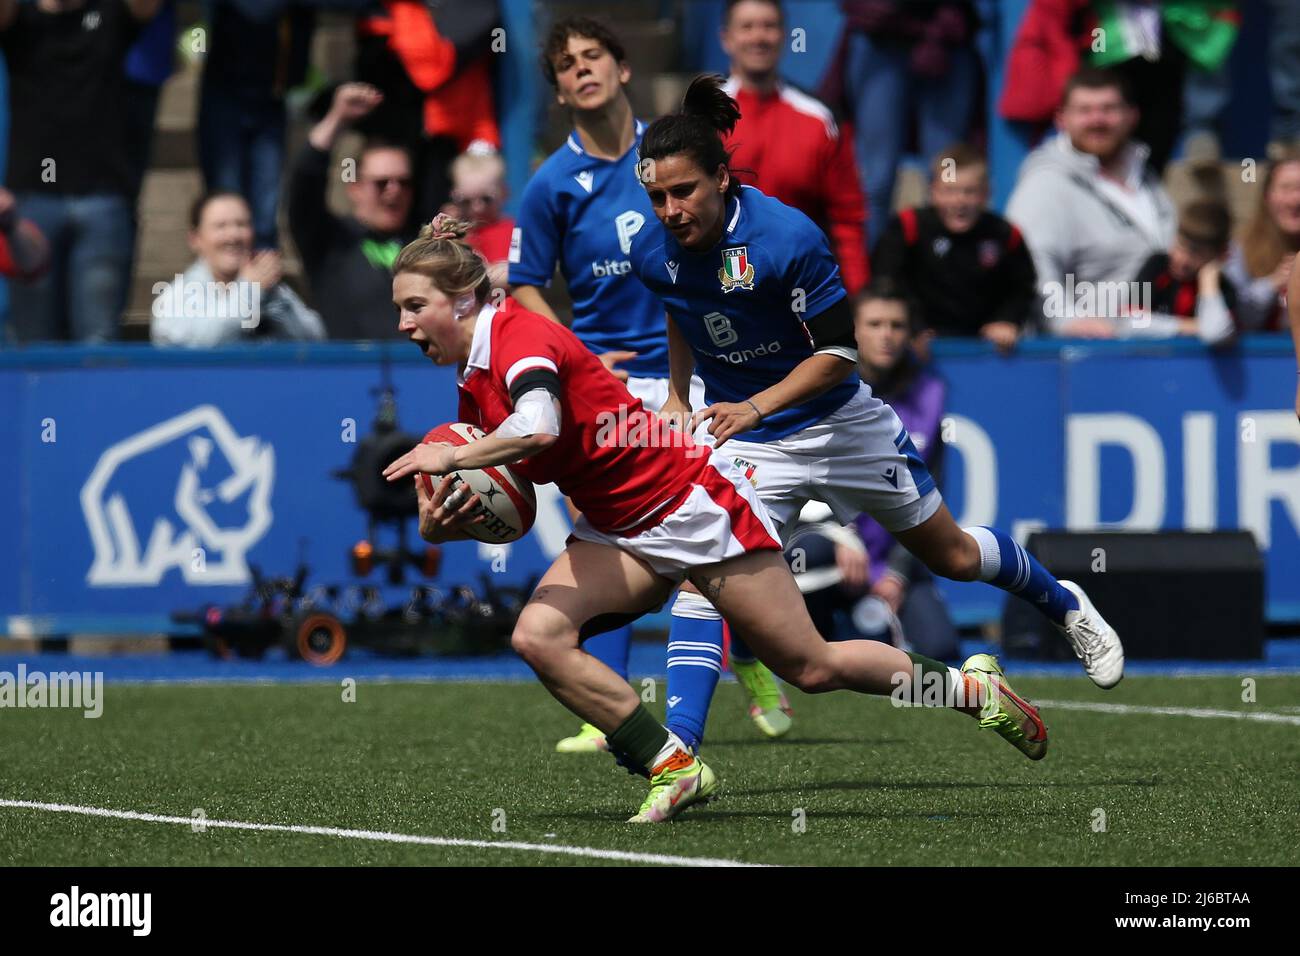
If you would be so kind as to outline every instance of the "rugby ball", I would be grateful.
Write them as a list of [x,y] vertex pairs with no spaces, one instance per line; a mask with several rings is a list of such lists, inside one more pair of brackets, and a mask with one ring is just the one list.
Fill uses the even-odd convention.
[[[453,494],[460,493],[464,499],[475,493],[480,499],[474,514],[485,517],[482,522],[466,526],[466,532],[479,541],[492,544],[501,544],[519,540],[531,527],[536,517],[536,494],[531,482],[519,476],[506,466],[496,466],[483,469],[464,469],[451,473],[453,480]],[[447,423],[430,430],[421,443],[445,443],[462,446],[485,436],[481,429],[466,423]],[[432,494],[436,483],[432,476],[421,474],[426,492]]]

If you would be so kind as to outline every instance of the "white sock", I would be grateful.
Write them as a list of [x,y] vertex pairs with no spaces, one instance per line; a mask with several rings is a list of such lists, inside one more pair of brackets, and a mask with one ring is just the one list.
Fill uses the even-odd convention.
[[656,755],[652,761],[650,769],[652,770],[666,760],[679,749],[684,750],[688,749],[679,736],[669,730],[667,740],[664,746]]

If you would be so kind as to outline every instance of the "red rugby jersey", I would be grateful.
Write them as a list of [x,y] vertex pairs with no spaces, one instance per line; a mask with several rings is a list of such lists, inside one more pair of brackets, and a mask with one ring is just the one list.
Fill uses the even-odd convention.
[[651,527],[678,502],[700,474],[708,459],[708,450],[694,445],[644,408],[570,330],[507,299],[501,309],[485,308],[479,316],[467,364],[461,375],[459,419],[492,432],[514,411],[509,389],[521,375],[535,369],[552,369],[560,379],[561,424],[558,439],[549,449],[510,467],[537,485],[554,481],[595,528],[606,533],[625,534]]
[[742,87],[734,75],[723,88],[736,100],[742,116],[725,143],[733,152],[731,164],[738,179],[809,215],[828,235],[847,290],[852,296],[870,281],[865,228],[866,206],[856,166],[852,139],[839,131],[829,107],[813,97],[781,82],[771,94],[761,95]]

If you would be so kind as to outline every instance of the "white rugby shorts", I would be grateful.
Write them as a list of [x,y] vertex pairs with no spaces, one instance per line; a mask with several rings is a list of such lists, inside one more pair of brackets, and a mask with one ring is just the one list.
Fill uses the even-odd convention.
[[581,515],[574,524],[573,536],[579,539],[617,547],[645,561],[656,573],[675,582],[681,582],[691,569],[713,564],[757,550],[780,551],[778,532],[754,487],[732,463],[725,449],[711,453],[695,483],[683,497],[665,502],[665,513],[658,521],[653,513],[625,533],[598,531]]
[[[668,400],[670,379],[629,376],[626,386],[633,396],[642,400],[643,404],[648,411],[657,413]],[[704,396],[705,386],[699,375],[692,375],[689,396],[692,412],[698,411],[705,406]],[[712,445],[713,437],[707,432],[708,422],[702,422],[691,436],[696,443]]]
[[742,437],[733,438],[713,454],[727,456],[753,481],[759,496],[785,536],[792,530],[800,511],[809,500],[820,500],[830,507],[837,521],[845,525],[861,513],[868,513],[890,532],[911,529],[933,516],[943,501],[925,464],[896,413],[863,385],[852,399],[828,417],[790,436],[765,443],[746,442]]

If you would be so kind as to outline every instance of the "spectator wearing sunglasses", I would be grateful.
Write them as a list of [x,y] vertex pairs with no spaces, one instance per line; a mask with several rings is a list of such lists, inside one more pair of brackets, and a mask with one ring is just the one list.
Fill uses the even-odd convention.
[[468,243],[488,263],[488,276],[494,288],[506,288],[508,281],[508,255],[514,223],[513,218],[502,215],[502,208],[506,195],[505,166],[500,154],[493,150],[476,150],[472,148],[453,160],[450,170],[452,185],[450,201],[443,211],[473,225],[466,237]]
[[[402,247],[415,236],[408,227],[413,198],[411,157],[407,147],[375,139],[367,140],[355,156],[331,156],[339,136],[383,101],[381,92],[367,84],[345,83],[336,90],[328,113],[313,127],[291,173],[288,195],[289,228],[301,257],[315,307],[319,310],[331,339],[363,339],[402,338],[393,319],[391,300],[391,267]],[[342,217],[330,209],[327,196],[333,179],[343,183],[350,214]]]

